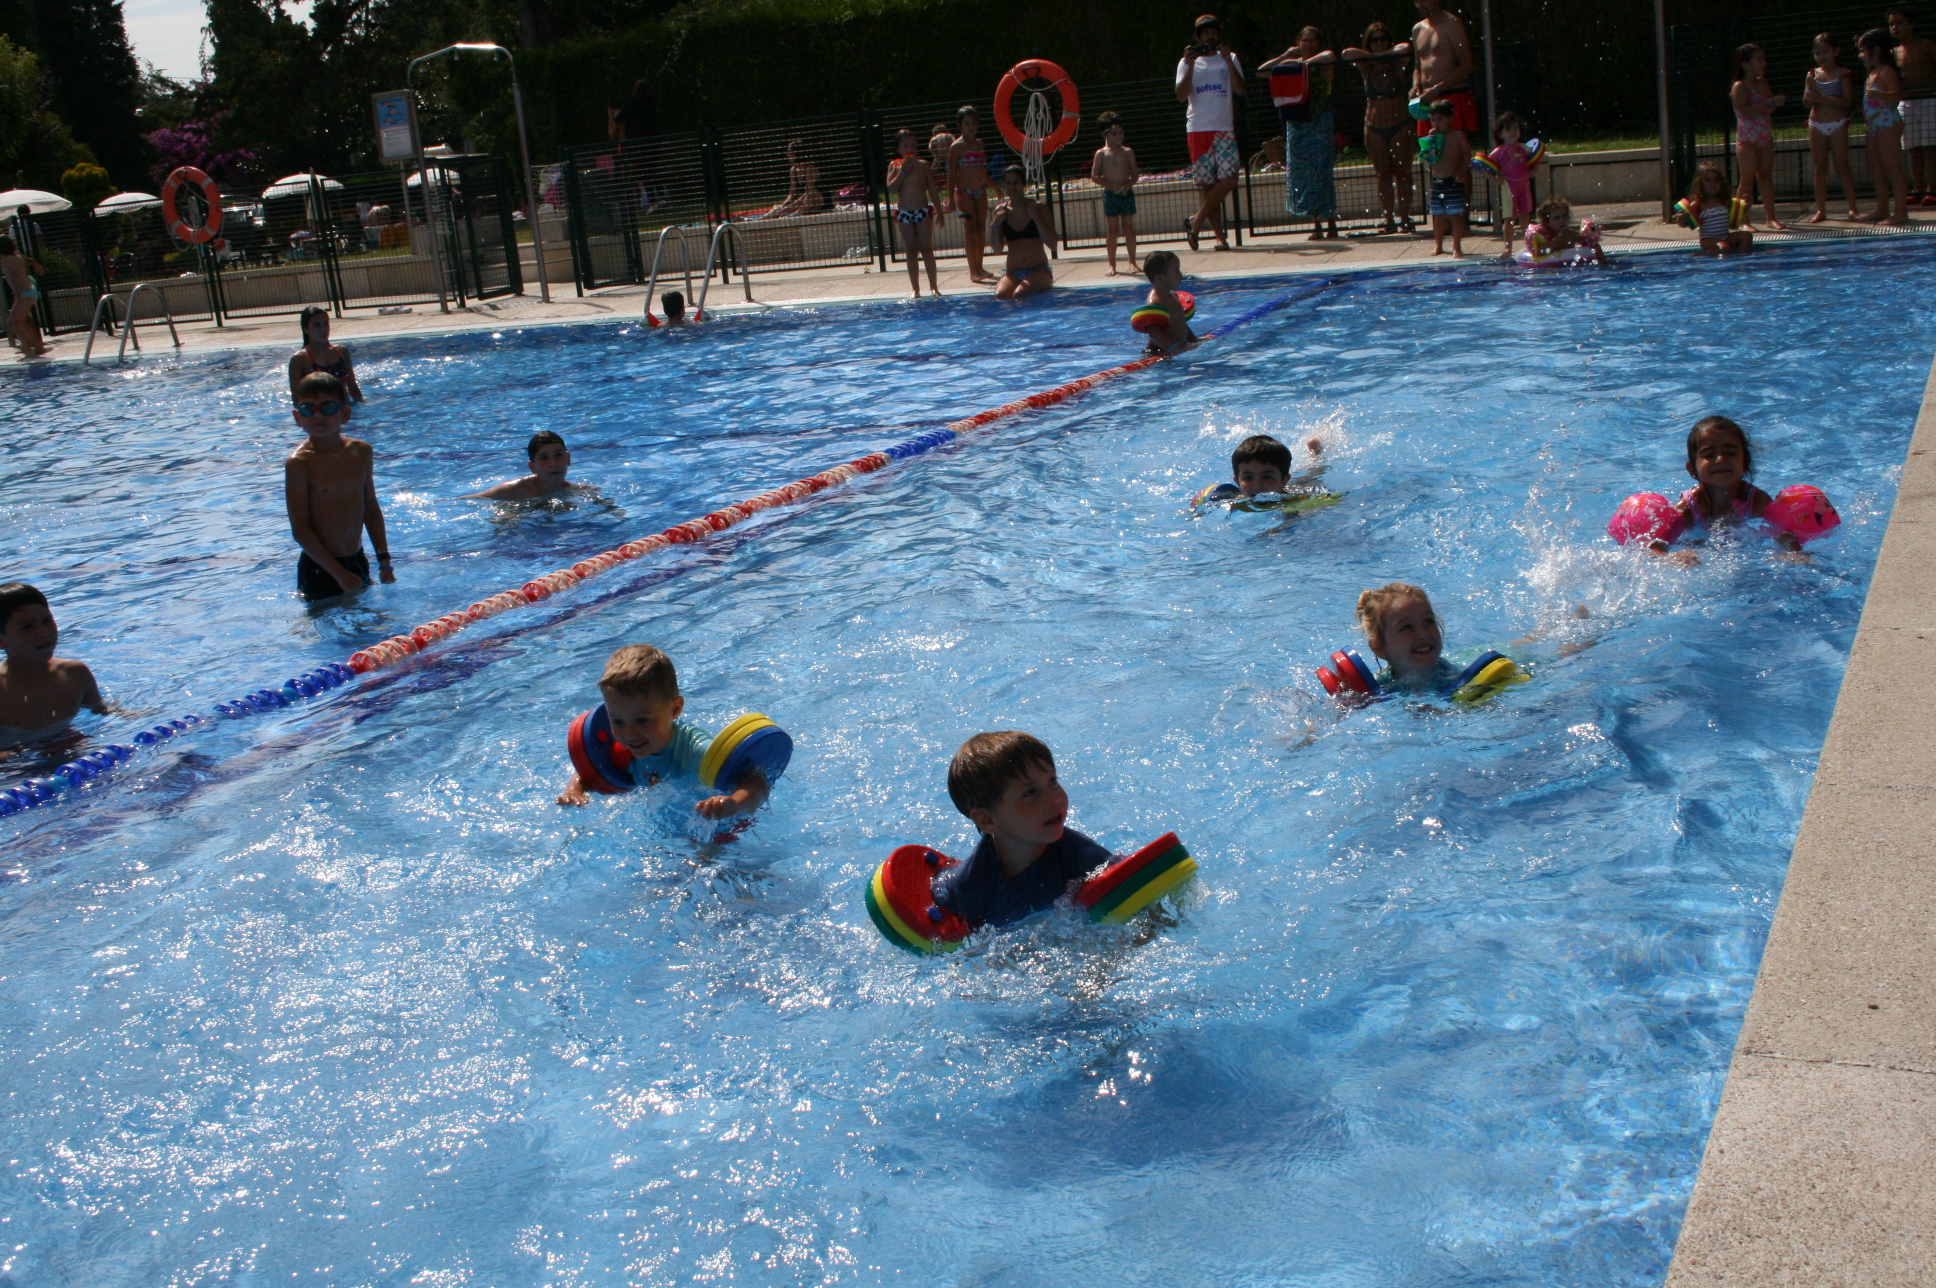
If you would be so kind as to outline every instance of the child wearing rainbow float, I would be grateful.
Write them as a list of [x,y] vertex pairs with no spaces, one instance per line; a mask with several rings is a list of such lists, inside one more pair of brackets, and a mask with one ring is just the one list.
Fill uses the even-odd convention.
[[1509,249],[1533,217],[1533,203],[1531,185],[1531,174],[1545,160],[1545,148],[1538,139],[1523,144],[1524,123],[1513,112],[1500,113],[1496,121],[1494,135],[1497,146],[1483,158],[1474,158],[1474,166],[1497,179],[1509,196],[1509,204],[1502,223],[1502,239]]
[[1145,304],[1131,315],[1131,328],[1148,336],[1145,352],[1155,354],[1169,354],[1195,343],[1197,338],[1188,324],[1194,313],[1194,298],[1179,291],[1182,281],[1180,258],[1174,252],[1158,251],[1148,255],[1143,263],[1144,273],[1151,285]]
[[[629,645],[612,653],[598,684],[605,704],[587,717],[602,713],[609,728],[608,743],[590,760],[584,760],[584,741],[605,736],[605,730],[585,728],[593,722],[582,716],[572,731],[574,773],[556,800],[562,805],[583,805],[589,802],[588,790],[620,790],[650,786],[679,774],[702,777],[715,739],[711,733],[680,718],[685,708],[673,662],[663,651],[648,645]],[[755,812],[770,794],[770,775],[751,766],[734,776],[730,790],[699,800],[694,809],[702,817],[713,820]],[[602,774],[614,769],[625,781],[604,786],[589,780],[589,774]]]
[[1729,195],[1726,174],[1716,162],[1705,162],[1699,168],[1685,198],[1675,204],[1676,219],[1697,230],[1700,254],[1722,256],[1744,252],[1753,248],[1754,233],[1746,227],[1747,201]]
[[1686,437],[1686,471],[1696,482],[1674,503],[1657,493],[1639,493],[1624,500],[1609,523],[1609,534],[1621,545],[1642,545],[1651,552],[1690,565],[1700,562],[1692,551],[1671,549],[1683,537],[1704,541],[1711,532],[1759,525],[1789,556],[1806,561],[1801,546],[1840,525],[1839,515],[1823,493],[1813,485],[1792,485],[1772,498],[1749,480],[1753,467],[1752,447],[1743,427],[1725,416],[1710,415],[1697,422]]
[[1351,704],[1397,694],[1420,695],[1431,693],[1458,703],[1476,703],[1490,697],[1505,687],[1525,682],[1530,676],[1504,655],[1488,649],[1463,667],[1444,658],[1442,628],[1425,591],[1416,585],[1395,582],[1360,593],[1353,621],[1367,636],[1367,647],[1386,667],[1374,673],[1356,653],[1341,651],[1332,655],[1333,668],[1318,668],[1317,675],[1328,692]]

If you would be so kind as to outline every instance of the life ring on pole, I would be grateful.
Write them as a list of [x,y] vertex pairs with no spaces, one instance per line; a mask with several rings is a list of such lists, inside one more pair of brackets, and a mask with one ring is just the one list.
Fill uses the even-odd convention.
[[[223,212],[221,193],[212,179],[198,168],[183,165],[169,174],[161,189],[162,212],[172,234],[183,242],[201,244],[213,241],[222,226]],[[184,182],[200,186],[207,211],[200,226],[189,225],[179,214],[178,194]]]
[[1026,140],[1021,130],[1014,123],[1011,106],[1013,96],[1026,78],[1037,77],[1048,80],[1061,96],[1062,116],[1057,128],[1042,140],[1042,156],[1050,155],[1073,139],[1079,126],[1079,95],[1071,77],[1055,63],[1040,59],[1020,62],[1004,74],[997,87],[994,102],[994,115],[1002,137],[1017,154],[1024,153]]

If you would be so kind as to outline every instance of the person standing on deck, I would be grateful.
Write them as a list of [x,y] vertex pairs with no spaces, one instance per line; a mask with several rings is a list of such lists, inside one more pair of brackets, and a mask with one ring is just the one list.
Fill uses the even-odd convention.
[[[1415,61],[1412,96],[1429,104],[1443,98],[1454,106],[1453,127],[1470,135],[1479,129],[1479,115],[1469,82],[1475,65],[1468,31],[1461,17],[1442,8],[1438,0],[1414,0],[1421,19],[1413,28],[1411,43]],[[1422,138],[1433,132],[1432,122],[1425,120],[1418,123],[1416,134]]]
[[1234,125],[1234,99],[1246,93],[1244,73],[1235,53],[1221,43],[1221,24],[1214,14],[1197,18],[1194,42],[1186,48],[1176,70],[1175,95],[1187,108],[1186,130],[1194,182],[1204,194],[1199,209],[1185,226],[1191,250],[1200,250],[1200,236],[1206,224],[1214,231],[1217,251],[1230,251],[1223,224],[1222,204],[1237,186],[1240,165]]
[[1936,43],[1916,34],[1914,15],[1895,7],[1886,12],[1888,31],[1897,44],[1895,52],[1904,95],[1898,106],[1903,123],[1903,145],[1908,187],[1908,206],[1936,206]]

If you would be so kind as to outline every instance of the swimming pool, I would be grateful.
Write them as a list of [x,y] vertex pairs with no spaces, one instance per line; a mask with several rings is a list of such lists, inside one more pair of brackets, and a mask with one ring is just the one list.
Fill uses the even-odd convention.
[[[1933,252],[1895,242],[1709,264],[1655,257],[1621,274],[1530,278],[1484,267],[1349,278],[1192,356],[490,622],[303,709],[222,724],[179,741],[72,803],[4,820],[6,1272],[23,1284],[986,1283],[1657,1284],[1664,1271],[1773,908],[1936,340],[1914,285]],[[401,582],[314,617],[294,602],[277,464],[293,442],[276,363],[259,353],[8,376],[1,503],[11,571],[51,592],[65,641],[126,705],[172,714],[278,679],[586,554],[1128,356],[1127,295],[1070,293],[1017,309],[976,302],[822,310],[669,335],[587,326],[358,345],[369,405],[350,430],[373,441]],[[890,950],[867,923],[860,880],[895,843],[967,844],[942,775],[969,732],[1026,727],[1055,748],[1077,827],[1122,850],[1174,827],[1204,869],[1177,926],[1153,937],[1046,918],[941,962]],[[668,649],[702,723],[763,709],[794,733],[795,763],[753,832],[711,848],[683,790],[559,810],[564,731],[613,646],[643,640]],[[1735,545],[1688,571],[1613,552],[1601,529],[1621,495],[1674,484],[1686,426],[1717,409],[1749,425],[1763,483],[1819,482],[1846,520],[1808,568]],[[1391,703],[1337,720],[1309,671],[1347,640],[1356,591],[1398,577],[1431,589],[1455,652],[1532,634],[1537,682],[1471,713]],[[1248,433],[1318,434],[1343,503],[1282,528],[1259,516],[1190,517],[1184,503]],[[452,498],[513,472],[534,429],[560,428],[604,501],[516,514]],[[1198,283],[1207,325],[1286,290],[1287,285]],[[1903,320],[1879,346],[1870,317]]]

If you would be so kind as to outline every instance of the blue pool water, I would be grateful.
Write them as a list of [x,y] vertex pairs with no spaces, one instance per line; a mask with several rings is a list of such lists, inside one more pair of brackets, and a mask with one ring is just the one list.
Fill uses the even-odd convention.
[[[1920,285],[1936,253],[1896,242],[1710,264],[1656,257],[1622,272],[1527,278],[1484,266],[1343,280],[1184,359],[498,619],[305,707],[193,733],[66,803],[3,821],[0,1268],[11,1282],[107,1285],[939,1284],[1656,1285],[1668,1262],[1829,718],[1935,341]],[[52,593],[65,639],[121,704],[157,715],[208,707],[590,553],[1128,356],[1127,293],[800,312],[664,336],[613,324],[361,344],[358,358],[400,582],[318,615],[295,603],[278,463],[295,442],[274,353],[7,374],[0,451],[6,570]],[[1174,827],[1203,867],[1172,929],[1093,928],[1050,915],[941,961],[917,961],[879,940],[861,903],[861,879],[896,843],[970,844],[943,786],[947,757],[976,729],[1026,727],[1054,747],[1079,828],[1122,850]],[[763,709],[795,734],[795,765],[749,835],[714,847],[683,786],[562,811],[563,733],[613,647],[665,647],[702,723]],[[1751,428],[1763,486],[1818,482],[1846,519],[1808,567],[1738,543],[1689,570],[1614,551],[1602,527],[1627,491],[1677,489],[1686,427],[1718,410]],[[1431,589],[1456,653],[1521,638],[1538,680],[1477,711],[1396,702],[1339,718],[1310,670],[1348,640],[1356,592],[1399,577]],[[1184,503],[1249,433],[1322,438],[1340,504],[1281,528],[1257,516],[1190,517]],[[535,429],[559,428],[605,500],[519,514],[456,498],[515,471]],[[1208,325],[1285,291],[1287,282],[1197,283]],[[82,723],[103,738],[138,727],[118,715]]]

